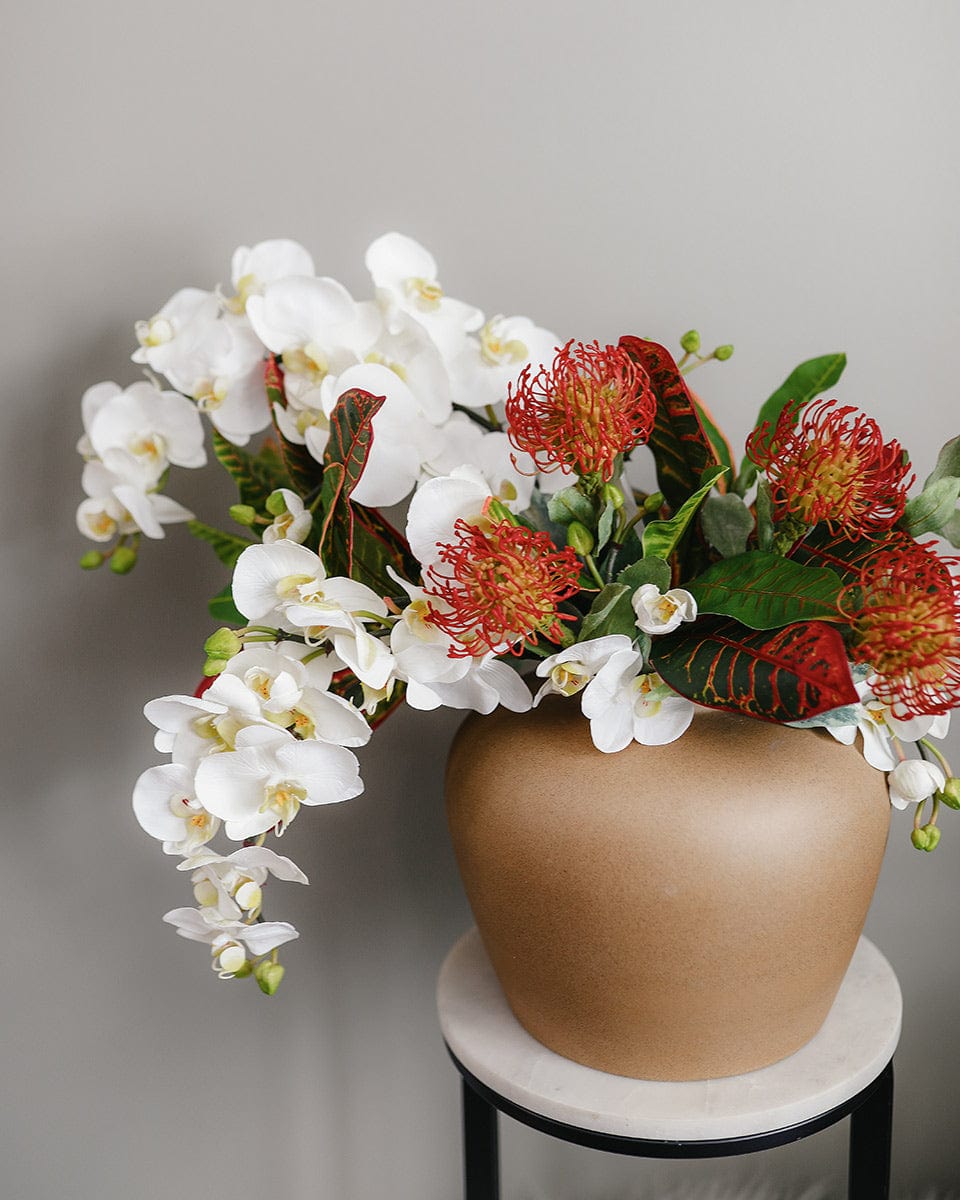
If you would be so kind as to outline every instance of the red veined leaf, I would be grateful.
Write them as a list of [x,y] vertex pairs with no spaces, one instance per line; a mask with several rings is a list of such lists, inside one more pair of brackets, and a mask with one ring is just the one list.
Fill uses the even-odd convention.
[[699,704],[781,724],[807,718],[844,705],[856,703],[858,698],[851,675],[842,637],[836,627],[817,621],[797,623],[776,631],[751,631],[734,620],[702,620],[654,640],[649,660],[670,687]]
[[330,416],[330,436],[325,450],[320,501],[323,514],[319,551],[329,574],[357,577],[354,573],[354,508],[350,501],[350,496],[364,470],[373,440],[372,419],[386,401],[384,396],[377,397],[359,389],[350,389],[339,398]]
[[306,501],[321,483],[322,467],[309,452],[306,446],[290,442],[283,435],[276,420],[276,406],[287,407],[283,384],[283,376],[276,358],[272,356],[266,360],[264,367],[265,388],[275,431],[278,439],[280,456],[292,487]]
[[677,509],[700,484],[704,471],[721,464],[701,421],[695,400],[669,351],[659,344],[632,336],[620,337],[619,345],[646,370],[657,399],[657,412],[649,443],[656,462],[658,485],[673,510]]
[[798,563],[831,568],[845,584],[856,581],[864,564],[881,552],[914,544],[914,539],[902,531],[894,529],[874,539],[859,539],[853,542],[840,534],[832,534],[827,525],[818,525],[812,529],[805,539],[792,547],[789,558]]

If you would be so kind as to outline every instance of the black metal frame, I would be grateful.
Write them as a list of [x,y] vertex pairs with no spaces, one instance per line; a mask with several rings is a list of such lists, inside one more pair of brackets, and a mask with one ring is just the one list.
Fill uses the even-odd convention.
[[869,1085],[845,1102],[806,1121],[772,1131],[735,1138],[688,1141],[650,1140],[597,1132],[553,1120],[515,1104],[478,1080],[447,1047],[451,1058],[462,1078],[463,1124],[464,1200],[499,1200],[499,1160],[498,1111],[549,1136],[598,1150],[641,1157],[680,1159],[714,1158],[752,1153],[800,1140],[851,1116],[848,1185],[848,1200],[889,1200],[893,1094],[893,1066],[892,1059]]

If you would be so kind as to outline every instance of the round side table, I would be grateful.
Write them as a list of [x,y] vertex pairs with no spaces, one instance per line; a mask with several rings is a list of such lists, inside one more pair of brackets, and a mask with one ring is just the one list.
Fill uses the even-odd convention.
[[627,1079],[581,1066],[546,1049],[520,1026],[507,1004],[475,928],[452,948],[440,972],[437,993],[439,1017],[446,1046],[462,1078],[464,1182],[464,1200],[499,1200],[498,1111],[553,1137],[598,1149],[641,1157],[706,1158],[750,1153],[807,1137],[851,1115],[848,1200],[888,1200],[893,1096],[893,1056],[900,1034],[902,1003],[898,981],[888,962],[872,943],[862,938],[829,1016],[817,1036],[792,1057],[745,1075],[695,1082],[658,1082]]

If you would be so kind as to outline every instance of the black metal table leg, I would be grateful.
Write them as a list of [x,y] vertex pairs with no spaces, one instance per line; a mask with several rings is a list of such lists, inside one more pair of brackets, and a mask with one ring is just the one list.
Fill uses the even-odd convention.
[[848,1200],[889,1200],[890,1180],[893,1100],[893,1065],[891,1061],[878,1078],[877,1087],[860,1107],[851,1114],[848,1189]]
[[464,1079],[462,1084],[464,1173],[464,1200],[500,1200],[499,1180],[498,1110],[475,1091]]

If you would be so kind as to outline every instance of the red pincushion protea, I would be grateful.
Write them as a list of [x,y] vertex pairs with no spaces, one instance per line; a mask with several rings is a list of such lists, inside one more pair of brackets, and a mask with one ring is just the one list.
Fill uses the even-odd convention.
[[529,365],[507,392],[506,411],[509,438],[516,449],[530,454],[541,471],[549,472],[563,467],[580,475],[597,475],[608,481],[612,476],[616,457],[646,442],[652,429],[657,405],[646,371],[619,347],[569,342],[557,352],[550,369],[542,365],[534,375]]
[[765,472],[771,484],[778,519],[790,513],[809,526],[823,522],[835,530],[870,538],[892,527],[903,513],[907,490],[914,478],[906,479],[911,465],[897,440],[885,443],[877,423],[851,406],[835,407],[835,400],[824,400],[805,408],[797,425],[800,406],[796,401],[785,408],[773,430],[767,421],[749,436],[746,447],[748,457]]
[[459,644],[450,649],[450,657],[469,657],[509,648],[518,655],[526,642],[536,643],[538,633],[555,642],[562,637],[561,621],[575,618],[556,609],[559,602],[579,591],[580,562],[572,548],[558,550],[547,533],[531,531],[504,521],[482,530],[461,519],[453,526],[457,541],[440,546],[438,563],[427,569],[424,591],[442,603],[430,606],[430,621]]
[[877,673],[871,685],[878,698],[892,706],[896,717],[942,714],[960,704],[960,558],[940,557],[930,544],[911,544],[880,552],[862,567],[858,581],[846,587],[841,595],[841,605],[852,614],[852,656],[855,662],[867,664]]

